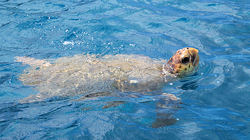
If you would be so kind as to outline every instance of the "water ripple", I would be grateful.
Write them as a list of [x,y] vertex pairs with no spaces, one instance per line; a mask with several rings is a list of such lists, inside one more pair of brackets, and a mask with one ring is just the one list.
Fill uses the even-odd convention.
[[[249,87],[250,83],[250,51],[249,44],[250,28],[249,2],[245,0],[213,0],[209,1],[185,0],[178,1],[160,0],[155,1],[143,0],[74,0],[58,1],[24,0],[18,1],[6,0],[0,2],[0,113],[0,139],[105,139],[167,139],[180,139],[184,137],[188,139],[249,139],[250,93]],[[143,95],[139,93],[119,93],[118,97],[104,97],[91,100],[78,101],[78,97],[61,98],[54,97],[43,102],[26,104],[19,104],[19,100],[38,92],[29,87],[25,86],[17,79],[26,67],[13,61],[15,56],[28,56],[43,59],[53,59],[65,56],[71,56],[75,54],[97,54],[101,55],[112,54],[139,54],[158,59],[168,59],[176,50],[187,46],[199,49],[201,63],[197,72],[185,78],[169,83],[161,90],[149,95]],[[180,120],[174,125],[156,129],[150,127],[156,118],[156,104],[160,101],[162,92],[171,93],[181,98],[182,103],[173,116]],[[115,107],[101,109],[110,101],[127,102]]]

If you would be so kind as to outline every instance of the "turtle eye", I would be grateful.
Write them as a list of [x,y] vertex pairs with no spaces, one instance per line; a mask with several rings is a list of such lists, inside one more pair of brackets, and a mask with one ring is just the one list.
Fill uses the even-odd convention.
[[185,64],[189,62],[189,57],[185,57],[182,59],[182,63]]

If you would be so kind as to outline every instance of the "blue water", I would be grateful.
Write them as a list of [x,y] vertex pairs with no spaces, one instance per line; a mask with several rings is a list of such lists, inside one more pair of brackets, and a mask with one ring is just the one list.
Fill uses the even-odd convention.
[[[37,0],[0,0],[0,139],[140,139],[209,139],[218,140],[238,139],[246,140],[250,138],[250,1],[244,0],[181,0],[177,1],[127,0],[66,0],[62,1],[56,0],[47,1]],[[154,58],[167,59],[177,50],[187,46],[199,49],[201,62],[197,73],[188,77],[166,85],[161,92],[171,93],[182,99],[180,107],[173,115],[179,119],[175,124],[159,128],[152,128],[151,124],[156,119],[155,106],[157,100],[156,95],[152,96],[141,95],[137,98],[130,98],[126,97],[127,103],[119,106],[106,109],[100,107],[105,104],[106,97],[93,100],[77,101],[72,98],[47,100],[43,102],[22,104],[18,101],[37,92],[31,87],[25,86],[18,80],[18,76],[28,67],[14,61],[14,56],[27,56],[42,59],[53,59],[65,56],[72,56],[76,54],[97,54],[101,55],[112,54],[140,54]],[[141,103],[144,99],[147,103]]]

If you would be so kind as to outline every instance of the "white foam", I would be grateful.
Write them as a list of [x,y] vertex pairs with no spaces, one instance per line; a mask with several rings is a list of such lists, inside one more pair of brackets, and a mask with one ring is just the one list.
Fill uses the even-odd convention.
[[65,41],[64,40],[63,45],[73,45],[76,44],[72,41]]

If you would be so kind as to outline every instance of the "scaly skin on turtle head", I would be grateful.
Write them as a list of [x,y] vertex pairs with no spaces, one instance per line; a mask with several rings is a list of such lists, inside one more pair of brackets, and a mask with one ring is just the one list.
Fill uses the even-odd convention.
[[179,50],[171,57],[167,63],[167,64],[164,65],[163,70],[163,71],[167,71],[167,72],[179,77],[182,77],[191,73],[195,70],[199,63],[199,58],[198,51],[197,49],[188,47],[189,48],[184,48]]

